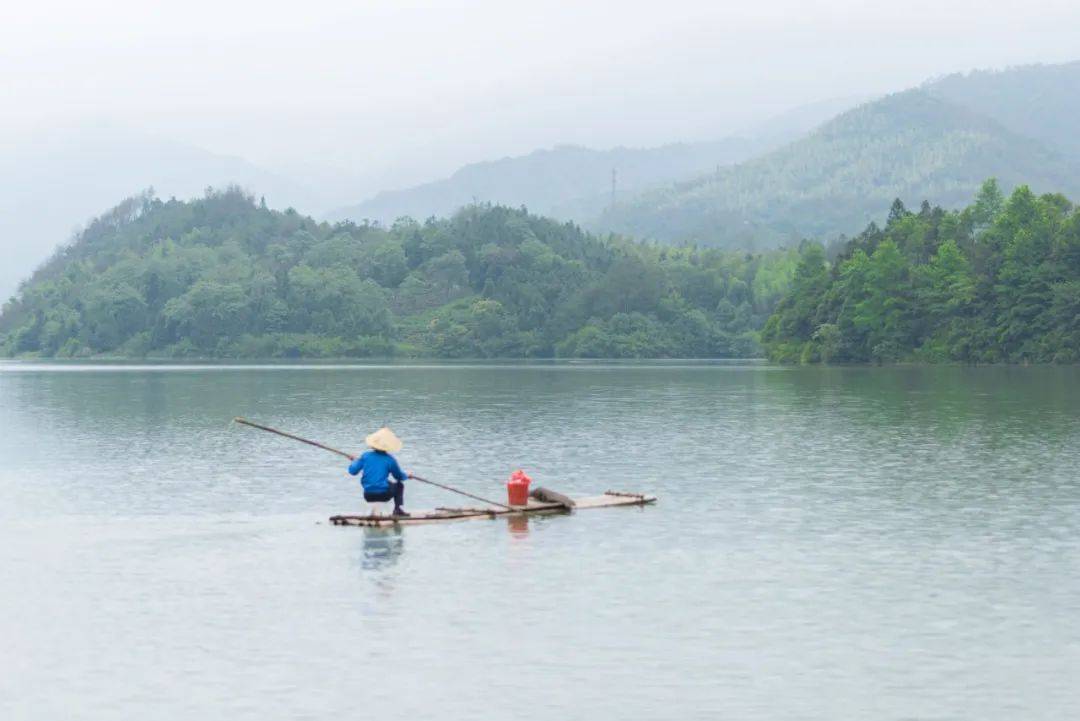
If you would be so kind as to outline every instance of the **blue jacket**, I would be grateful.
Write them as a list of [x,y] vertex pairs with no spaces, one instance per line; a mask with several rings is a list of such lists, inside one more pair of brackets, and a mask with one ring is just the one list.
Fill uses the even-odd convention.
[[403,481],[407,478],[395,458],[390,454],[382,451],[368,450],[353,461],[348,468],[348,472],[354,476],[362,472],[361,483],[365,493],[383,493],[389,490],[388,476],[392,475],[399,481]]

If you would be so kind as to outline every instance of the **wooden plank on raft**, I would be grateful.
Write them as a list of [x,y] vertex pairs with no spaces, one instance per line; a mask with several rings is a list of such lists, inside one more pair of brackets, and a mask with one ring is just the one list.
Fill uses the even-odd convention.
[[[387,515],[336,515],[329,519],[332,524],[347,526],[382,527],[413,525],[463,520],[490,519],[501,516],[508,517],[534,515],[543,515],[569,512],[567,506],[560,502],[539,501],[531,498],[528,504],[508,510],[501,508],[437,508],[432,510],[413,512],[409,517],[395,517]],[[657,498],[651,495],[608,491],[604,495],[569,499],[573,504],[572,511],[624,506],[641,506],[655,503]]]

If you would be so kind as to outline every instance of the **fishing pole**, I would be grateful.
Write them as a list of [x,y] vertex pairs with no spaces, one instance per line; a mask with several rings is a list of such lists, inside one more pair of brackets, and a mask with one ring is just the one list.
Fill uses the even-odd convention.
[[[316,441],[312,440],[268,426],[251,421],[241,417],[235,417],[234,422],[272,433],[331,452],[354,461],[356,456]],[[518,510],[508,505],[483,498],[459,489],[423,478],[409,473],[409,478],[485,503],[512,511]]]

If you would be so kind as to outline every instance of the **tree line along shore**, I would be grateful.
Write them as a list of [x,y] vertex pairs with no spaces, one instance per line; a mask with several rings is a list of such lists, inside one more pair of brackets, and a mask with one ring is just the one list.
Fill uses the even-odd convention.
[[948,211],[925,204],[915,213],[895,201],[884,227],[870,226],[830,261],[816,245],[805,248],[791,285],[762,330],[761,341],[770,359],[791,362],[851,362],[1074,363],[1080,361],[1080,211],[1060,194],[1037,195],[1023,185],[1005,199],[993,179],[984,183],[974,203],[959,211]]
[[392,225],[317,222],[292,210],[274,211],[235,187],[190,201],[161,200],[148,193],[129,199],[95,221],[37,271],[0,313],[0,350],[5,356],[72,358],[347,358],[402,356],[444,358],[703,358],[765,356],[781,362],[1077,362],[1080,358],[1080,214],[1063,195],[1036,195],[1022,185],[1006,198],[991,179],[970,206],[954,211],[924,204],[914,213],[896,200],[884,226],[872,225],[852,239],[758,252],[670,246],[584,232],[579,227],[503,206],[471,205],[446,219],[400,220]]
[[193,201],[161,200],[147,194],[130,199],[97,220],[39,269],[0,314],[0,342],[6,355],[74,358],[95,356],[193,358],[314,357],[718,357],[759,355],[757,332],[786,289],[800,257],[796,250],[754,255],[720,250],[664,247],[586,233],[575,225],[535,216],[522,209],[483,205],[468,206],[449,218],[420,222],[404,219],[386,228],[374,224],[320,223],[293,211],[273,211],[238,189],[226,189]]

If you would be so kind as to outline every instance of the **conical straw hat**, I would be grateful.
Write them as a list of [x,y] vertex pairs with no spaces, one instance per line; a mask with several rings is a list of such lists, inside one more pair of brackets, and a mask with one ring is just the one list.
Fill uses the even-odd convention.
[[388,427],[383,427],[366,437],[365,442],[370,448],[390,453],[394,453],[400,451],[403,446],[403,442]]

